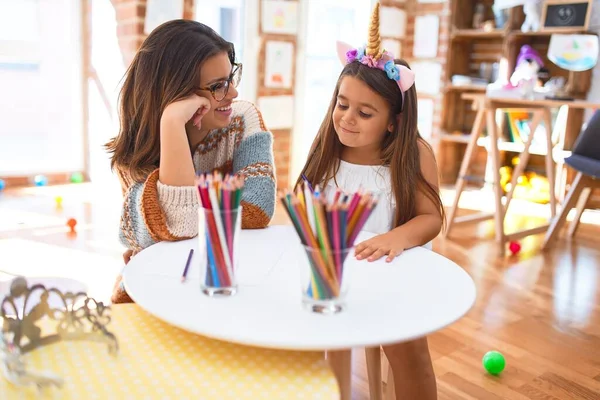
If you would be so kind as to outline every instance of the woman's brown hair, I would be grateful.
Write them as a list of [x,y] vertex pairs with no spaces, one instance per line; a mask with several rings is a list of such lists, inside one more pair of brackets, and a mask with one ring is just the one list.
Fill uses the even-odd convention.
[[227,53],[231,63],[235,63],[235,54],[233,45],[225,40],[209,27],[199,22],[187,20],[174,20],[165,23],[155,29],[144,41],[125,74],[125,80],[119,96],[120,126],[119,134],[105,145],[111,154],[111,168],[117,169],[136,181],[143,181],[151,171],[159,167],[160,159],[160,120],[163,112],[167,105],[187,97],[197,90],[200,79],[200,65],[209,58],[223,52]]
[[[395,81],[389,79],[384,71],[368,67],[358,62],[353,62],[346,65],[340,75],[328,110],[311,148],[307,161],[302,172],[313,185],[322,184],[336,177],[340,164],[340,158],[343,146],[339,140],[334,128],[332,115],[336,106],[340,85],[345,76],[349,76],[359,79],[384,98],[390,107],[390,118],[394,123],[394,130],[386,135],[381,145],[381,164],[390,167],[392,188],[396,203],[394,227],[402,225],[416,216],[416,194],[419,189],[436,204],[443,222],[444,218],[444,208],[437,189],[424,179],[420,166],[419,142],[425,146],[429,152],[433,150],[420,135],[417,128],[417,98],[415,85],[405,92],[404,102],[399,88]],[[404,60],[395,60],[395,63],[409,67]],[[297,184],[302,181],[299,177]]]

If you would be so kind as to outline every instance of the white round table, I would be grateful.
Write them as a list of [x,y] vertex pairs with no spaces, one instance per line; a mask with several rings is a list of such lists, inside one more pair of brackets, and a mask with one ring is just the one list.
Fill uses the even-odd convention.
[[[181,277],[190,249],[194,248],[197,255],[197,239],[159,243],[144,250],[131,259],[123,273],[125,288],[132,299],[141,307],[160,319],[188,331],[225,341],[254,346],[294,350],[339,350],[357,347],[372,347],[415,339],[439,330],[461,318],[473,305],[476,294],[474,283],[467,273],[453,262],[427,249],[417,248],[406,251],[389,264],[382,260],[374,262],[360,261],[349,255],[347,267],[350,279],[345,311],[334,315],[325,315],[309,312],[302,306],[299,263],[306,260],[293,226],[272,226],[263,230],[243,230],[240,239],[238,279],[239,285],[237,295],[225,298],[211,298],[201,293],[199,273],[192,258],[187,280],[182,283]],[[372,234],[362,233],[356,243],[369,238]]]

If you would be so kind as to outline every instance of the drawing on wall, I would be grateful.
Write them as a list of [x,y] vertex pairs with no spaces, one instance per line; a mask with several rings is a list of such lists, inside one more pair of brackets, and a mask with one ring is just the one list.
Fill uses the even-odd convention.
[[280,41],[268,41],[266,44],[265,55],[266,59],[265,64],[265,79],[264,86],[270,88],[292,89],[293,71],[294,45],[290,42]]
[[435,15],[425,15],[423,16],[417,16],[415,19],[413,56],[423,58],[432,58],[437,56],[439,29],[439,17]]
[[263,33],[284,34],[296,35],[298,29],[298,1],[268,0],[263,0],[262,5],[262,13],[261,24]]
[[157,27],[163,23],[171,20],[183,18],[184,0],[147,0],[144,30],[145,34],[149,34]]
[[382,37],[397,38],[404,38],[406,27],[406,11],[393,7],[381,7],[380,12],[380,33]]
[[257,105],[261,112],[264,121],[267,128],[271,130],[276,129],[288,129],[293,127],[294,103],[294,97],[290,95],[284,95],[280,96],[267,96],[258,98]]

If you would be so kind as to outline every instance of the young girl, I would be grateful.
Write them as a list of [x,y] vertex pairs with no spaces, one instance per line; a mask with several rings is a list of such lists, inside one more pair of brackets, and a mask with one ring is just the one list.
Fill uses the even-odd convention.
[[[260,112],[249,102],[233,102],[238,94],[236,87],[241,78],[242,66],[236,63],[233,45],[222,38],[210,28],[196,21],[174,20],[159,26],[145,40],[128,69],[120,97],[121,132],[106,145],[112,155],[111,166],[117,172],[122,184],[124,199],[120,228],[120,239],[129,250],[124,256],[127,262],[129,256],[159,241],[173,241],[195,237],[198,232],[198,202],[195,184],[195,172],[211,172],[217,169],[223,173],[240,174],[246,178],[242,201],[242,228],[265,228],[273,216],[276,195],[271,134],[265,127]],[[115,303],[130,301],[118,277],[112,299]]]
[[[403,61],[395,60],[391,54],[380,49],[378,4],[371,20],[369,43],[365,49],[351,49],[343,44],[338,44],[338,52],[345,65],[337,83],[327,115],[322,124],[302,172],[312,186],[320,184],[326,197],[339,188],[346,192],[353,192],[361,189],[379,194],[380,201],[363,229],[378,235],[355,246],[355,253],[358,259],[373,261],[385,256],[388,262],[405,250],[430,243],[440,233],[444,213],[438,190],[437,166],[431,148],[420,136],[417,129],[417,99],[413,73]],[[397,399],[415,399],[424,400],[437,398],[436,384],[426,338],[383,347],[393,372]]]

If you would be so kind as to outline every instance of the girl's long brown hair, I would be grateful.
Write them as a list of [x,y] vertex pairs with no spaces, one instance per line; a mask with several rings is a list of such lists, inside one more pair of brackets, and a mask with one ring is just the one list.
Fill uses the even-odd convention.
[[160,120],[165,107],[175,101],[181,100],[196,91],[200,82],[200,65],[209,58],[222,52],[226,52],[232,64],[235,62],[235,52],[232,44],[226,41],[209,27],[196,21],[184,20],[174,20],[165,23],[155,29],[144,41],[125,74],[125,80],[119,96],[120,126],[119,134],[105,145],[111,154],[111,168],[116,168],[136,181],[143,181],[151,171],[159,167],[160,159]]
[[[345,76],[352,76],[364,82],[374,91],[382,96],[390,106],[391,118],[395,122],[394,130],[386,136],[381,145],[381,164],[390,168],[392,189],[396,202],[394,227],[402,225],[416,216],[416,194],[419,189],[436,204],[443,222],[444,220],[444,208],[437,189],[425,180],[420,167],[419,142],[426,146],[429,151],[433,150],[420,135],[417,128],[417,96],[414,84],[405,94],[403,103],[401,93],[396,83],[388,78],[385,72],[365,66],[357,61],[346,65],[340,75],[327,113],[317,134],[302,172],[313,185],[322,184],[334,178],[339,169],[341,153],[343,146],[339,140],[334,128],[332,115],[337,103],[337,98],[341,82]],[[408,65],[404,60],[395,60],[395,64]],[[301,176],[296,183],[301,184]]]

